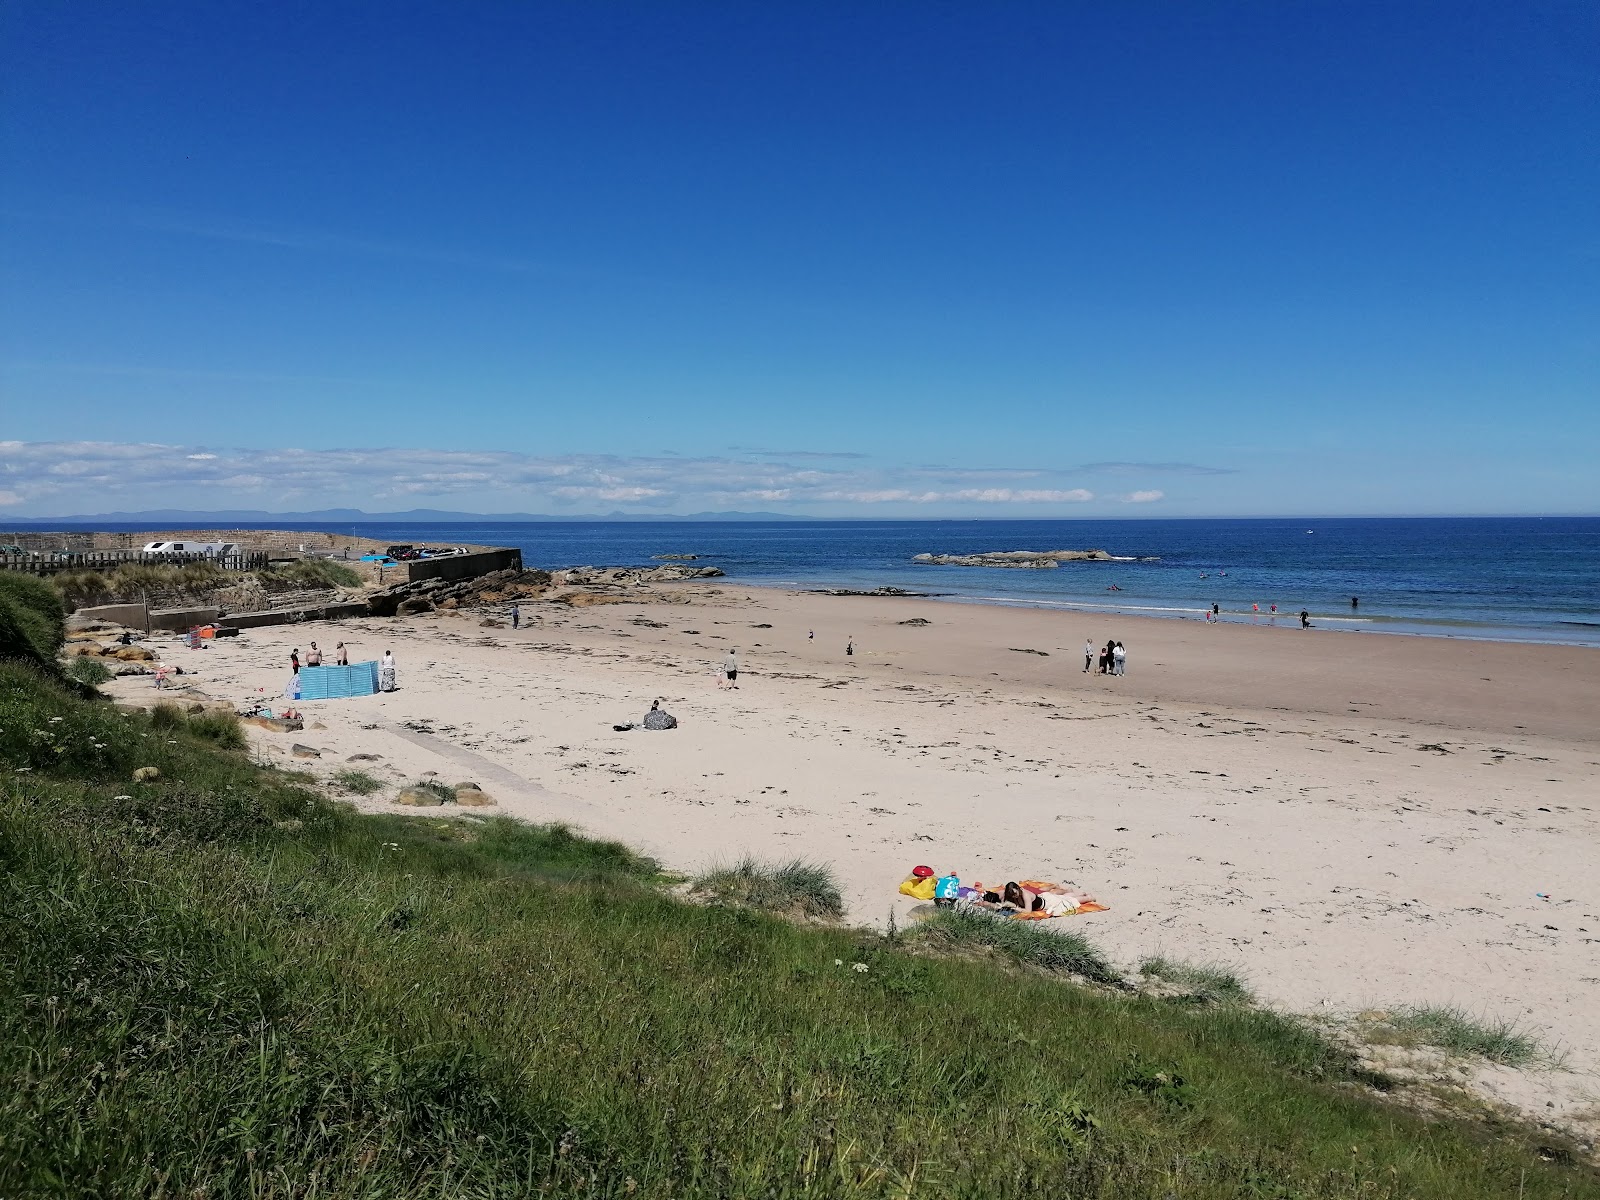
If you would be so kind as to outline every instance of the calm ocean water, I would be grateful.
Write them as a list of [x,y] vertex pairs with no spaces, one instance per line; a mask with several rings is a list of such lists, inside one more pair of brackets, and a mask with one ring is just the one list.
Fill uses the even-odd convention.
[[[1190,618],[1216,603],[1227,620],[1265,622],[1271,603],[1289,623],[1303,606],[1321,628],[1600,645],[1600,518],[1433,518],[1407,519],[1036,521],[621,522],[303,525],[393,541],[517,545],[529,566],[646,565],[656,553],[694,553],[736,581],[816,587],[897,587],[949,594],[953,599]],[[1157,561],[1066,563],[1054,570],[923,567],[910,563],[914,554],[1100,548],[1119,556]]]

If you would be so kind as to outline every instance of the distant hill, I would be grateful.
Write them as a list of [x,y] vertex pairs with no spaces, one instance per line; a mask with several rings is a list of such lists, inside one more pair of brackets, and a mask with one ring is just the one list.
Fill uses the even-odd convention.
[[416,509],[400,512],[370,513],[357,509],[332,509],[301,512],[272,512],[261,510],[221,510],[211,511],[161,509],[45,517],[9,517],[6,522],[14,526],[138,524],[166,525],[181,524],[198,528],[240,523],[261,524],[273,522],[306,523],[335,523],[552,522],[611,521],[623,522],[704,521],[786,521],[811,519],[789,514],[732,511],[679,514],[636,514],[624,513],[563,515],[518,513],[475,513],[428,509]]

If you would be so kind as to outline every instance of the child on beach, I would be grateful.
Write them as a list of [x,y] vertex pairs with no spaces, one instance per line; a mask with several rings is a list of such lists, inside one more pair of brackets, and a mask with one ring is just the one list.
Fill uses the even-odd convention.
[[935,887],[935,903],[936,907],[944,908],[953,907],[960,896],[961,888],[960,879],[953,870],[938,878]]

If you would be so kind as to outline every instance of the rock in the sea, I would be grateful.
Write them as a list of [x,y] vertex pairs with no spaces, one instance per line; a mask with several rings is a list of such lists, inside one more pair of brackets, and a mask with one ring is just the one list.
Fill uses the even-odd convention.
[[444,802],[444,796],[429,788],[412,786],[401,789],[396,798],[396,803],[404,805],[424,807],[433,806],[442,806]]
[[1063,561],[1116,561],[1115,557],[1102,549],[1087,550],[1061,550],[1041,552],[1027,551],[1003,551],[966,555],[935,554],[927,553],[915,555],[912,560],[915,564],[978,567],[1002,567],[1028,569],[1054,569]]
[[319,749],[298,743],[294,743],[291,748],[291,754],[296,758],[315,759],[320,758],[322,753]]
[[695,554],[659,554],[651,556],[653,560],[662,561],[695,561],[700,557]]
[[135,769],[132,774],[134,782],[148,782],[156,780],[161,776],[159,768],[152,766],[146,766]]

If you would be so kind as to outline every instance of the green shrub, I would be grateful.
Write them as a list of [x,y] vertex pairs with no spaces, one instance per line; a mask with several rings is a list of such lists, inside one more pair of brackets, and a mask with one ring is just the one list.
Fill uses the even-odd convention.
[[843,912],[842,897],[830,866],[797,859],[778,864],[762,863],[748,856],[733,865],[715,867],[693,881],[693,891],[718,903],[731,904],[806,917],[838,918]]
[[15,659],[32,662],[55,671],[55,658],[64,643],[65,608],[59,595],[46,583],[32,576],[15,571],[0,570],[0,659]]
[[66,666],[66,674],[75,681],[91,686],[98,686],[114,678],[113,672],[97,658],[92,656],[78,656],[71,659]]
[[1084,936],[1074,930],[1043,929],[1043,922],[1021,921],[981,909],[936,909],[912,933],[913,938],[930,947],[951,950],[985,947],[1015,961],[1050,971],[1078,976],[1098,983],[1121,984],[1121,976]]

